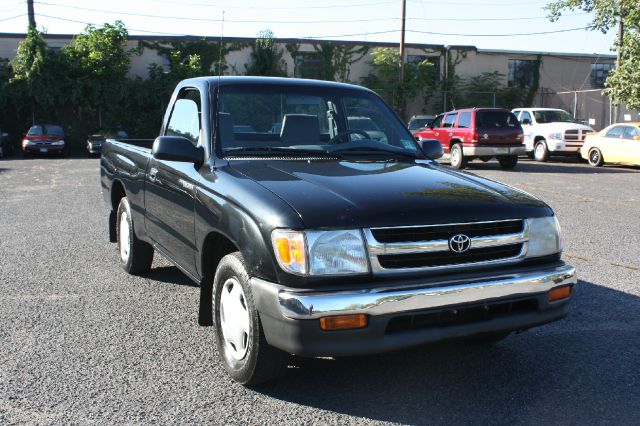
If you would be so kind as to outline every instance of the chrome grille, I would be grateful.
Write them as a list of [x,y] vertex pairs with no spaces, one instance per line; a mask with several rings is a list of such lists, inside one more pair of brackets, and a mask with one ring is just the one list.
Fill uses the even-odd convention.
[[586,137],[591,132],[587,130],[577,129],[571,129],[564,132],[564,141],[570,146],[580,146],[583,144]]
[[[512,220],[406,227],[384,228],[373,228],[364,230],[373,272],[379,274],[388,274],[458,268],[473,265],[497,264],[515,262],[521,259],[526,252],[529,238],[529,230],[525,219]],[[462,253],[456,253],[450,250],[449,243],[450,238],[458,234],[464,234],[470,238],[470,248]]]

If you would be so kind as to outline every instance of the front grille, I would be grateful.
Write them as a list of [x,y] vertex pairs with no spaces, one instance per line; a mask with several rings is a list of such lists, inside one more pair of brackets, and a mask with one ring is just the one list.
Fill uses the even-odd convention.
[[564,138],[565,142],[576,142],[583,143],[588,133],[590,133],[591,132],[584,130],[572,129],[570,130],[566,130],[564,134]]
[[517,256],[521,253],[523,244],[514,244],[510,245],[475,249],[471,249],[466,252],[461,254],[450,252],[417,253],[413,254],[391,255],[384,255],[378,256],[378,260],[383,268],[408,268],[431,267],[450,266],[512,258]]
[[476,237],[519,233],[523,231],[523,220],[508,220],[510,221],[457,224],[416,227],[382,228],[376,229],[371,229],[372,234],[378,242],[385,243],[410,242],[436,240],[448,239],[454,235],[461,233],[473,238]]
[[438,328],[487,321],[503,317],[517,313],[526,313],[535,312],[539,306],[536,298],[529,298],[515,301],[495,303],[488,303],[468,305],[452,309],[443,310],[432,312],[401,316],[392,318],[389,322],[386,329],[386,333],[398,333],[408,331],[432,328]]
[[[434,269],[442,270],[457,268],[467,265],[477,266],[491,264],[502,264],[520,260],[527,251],[529,235],[527,223],[524,219],[513,219],[500,221],[389,228],[364,229],[373,274],[409,273]],[[468,245],[462,253],[455,252],[451,247],[451,238],[459,234],[467,236]]]

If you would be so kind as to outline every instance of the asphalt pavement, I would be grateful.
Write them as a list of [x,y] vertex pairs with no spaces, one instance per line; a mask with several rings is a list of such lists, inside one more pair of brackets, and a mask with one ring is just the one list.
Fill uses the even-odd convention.
[[569,316],[565,320],[515,335],[490,348],[449,342],[399,353],[343,359],[297,359],[279,382],[251,390],[231,382],[216,359],[212,330],[197,326],[198,287],[158,255],[152,271],[143,277],[128,276],[119,266],[115,245],[106,242],[106,213],[100,192],[98,159],[0,159],[0,424],[102,423],[239,424],[367,424],[388,423],[431,424],[638,424],[640,417],[640,168],[608,167],[597,169],[575,162],[549,163],[521,162],[514,171],[500,171],[496,162],[473,163],[470,172],[506,183],[541,197],[555,209],[564,232],[565,260],[577,266],[580,279]]

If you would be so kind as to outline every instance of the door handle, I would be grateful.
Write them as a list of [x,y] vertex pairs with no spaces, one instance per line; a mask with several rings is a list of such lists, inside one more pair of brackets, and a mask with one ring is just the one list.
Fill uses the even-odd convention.
[[453,133],[449,133],[449,136],[453,136]]
[[439,136],[439,133],[437,132],[436,131],[435,136]]
[[159,170],[154,167],[152,167],[149,171],[149,180],[153,182],[156,182],[157,178],[156,178],[158,171]]

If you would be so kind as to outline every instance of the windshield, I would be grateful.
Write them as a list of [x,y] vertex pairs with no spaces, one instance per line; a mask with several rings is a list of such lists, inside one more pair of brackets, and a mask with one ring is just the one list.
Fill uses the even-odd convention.
[[370,154],[373,150],[387,156],[398,154],[420,156],[415,140],[389,108],[374,94],[356,90],[310,87],[301,87],[290,85],[239,85],[235,86],[222,86],[218,95],[218,133],[217,142],[222,154],[280,155],[284,152],[306,154],[315,152],[322,154],[341,152],[347,155]]
[[60,136],[64,136],[64,133],[62,127],[54,125],[35,125],[30,128],[28,132],[28,136],[40,136],[47,135]]
[[534,115],[537,122],[540,123],[566,122],[570,122],[572,123],[577,122],[574,117],[565,111],[561,110],[542,110],[538,111],[534,111]]

